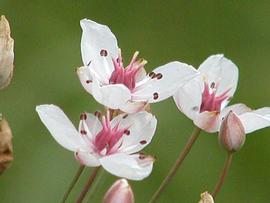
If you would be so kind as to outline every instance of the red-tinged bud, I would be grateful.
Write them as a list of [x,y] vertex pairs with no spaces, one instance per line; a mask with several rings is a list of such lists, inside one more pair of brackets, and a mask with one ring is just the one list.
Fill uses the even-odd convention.
[[126,179],[119,179],[112,185],[106,193],[103,200],[103,203],[135,203],[133,191],[132,190]]
[[244,143],[246,138],[245,131],[240,119],[239,118],[236,114],[231,111],[230,111],[224,119],[221,124],[220,130],[219,133],[219,141],[222,146],[229,152],[235,152],[240,150]]

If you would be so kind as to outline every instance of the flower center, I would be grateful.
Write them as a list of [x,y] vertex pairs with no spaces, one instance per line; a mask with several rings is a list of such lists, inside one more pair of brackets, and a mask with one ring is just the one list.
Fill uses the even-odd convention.
[[111,75],[109,81],[110,84],[122,84],[124,85],[132,91],[135,89],[136,83],[136,78],[138,74],[138,73],[144,66],[147,62],[146,60],[140,59],[137,58],[138,54],[138,52],[135,52],[129,65],[125,68],[124,69],[122,57],[120,52],[119,56],[115,61],[113,58],[114,70]]
[[94,145],[98,153],[105,155],[111,154],[117,151],[120,146],[121,146],[121,142],[120,141],[124,134],[129,135],[129,131],[126,129],[120,129],[119,127],[119,123],[117,124],[113,127],[111,126],[109,116],[105,117],[105,115],[102,119],[102,130],[97,134],[95,139],[93,142]]
[[223,93],[218,96],[216,96],[216,94],[218,86],[214,82],[209,86],[207,82],[205,82],[204,85],[204,90],[202,94],[202,101],[200,109],[200,112],[209,111],[213,111],[220,112],[222,102],[228,98],[229,98],[228,93],[231,90],[229,89],[227,90]]

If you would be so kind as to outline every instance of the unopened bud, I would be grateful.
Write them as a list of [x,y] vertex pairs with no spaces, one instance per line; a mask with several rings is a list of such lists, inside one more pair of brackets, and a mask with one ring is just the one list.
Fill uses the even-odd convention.
[[0,118],[0,174],[6,170],[10,165],[13,160],[13,155],[12,138],[12,133],[7,121],[3,118]]
[[103,200],[103,203],[135,203],[133,191],[132,190],[126,179],[119,179],[112,185],[106,193]]
[[6,18],[2,15],[0,19],[0,89],[2,89],[9,85],[10,82],[12,78],[13,73],[14,51],[14,41],[10,36],[10,27],[8,22]]
[[221,125],[219,133],[219,141],[222,146],[229,152],[232,152],[239,151],[243,145],[246,137],[244,128],[241,121],[236,114],[231,111],[226,115],[226,116],[222,122]]
[[212,196],[211,197],[211,193],[210,195],[207,191],[203,193],[199,196],[201,196],[201,201],[200,199],[199,203],[214,203],[214,200]]

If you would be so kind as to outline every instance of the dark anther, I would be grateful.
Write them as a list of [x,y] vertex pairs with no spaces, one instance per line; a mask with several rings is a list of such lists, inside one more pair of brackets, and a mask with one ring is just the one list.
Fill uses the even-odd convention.
[[146,158],[146,155],[142,153],[139,154],[139,159],[143,160],[144,159]]
[[87,117],[86,113],[82,113],[80,117],[80,120],[86,120],[87,118]]
[[155,74],[157,75],[155,76],[158,80],[162,78],[164,76],[160,73],[157,73],[159,74]]
[[88,133],[84,130],[82,130],[80,131],[82,135],[86,135]]
[[92,80],[86,80],[87,85],[88,84],[92,82]]
[[100,56],[105,56],[105,58],[108,54],[107,50],[101,50],[100,52]]
[[215,88],[215,83],[213,81],[210,86],[212,89]]
[[94,114],[96,117],[100,117],[101,116],[101,112],[97,111],[95,111]]
[[125,114],[122,118],[124,119],[128,117],[128,114]]
[[156,91],[153,95],[153,99],[155,100],[158,99],[158,95],[159,96],[157,92]]
[[142,140],[141,142],[140,140],[140,144],[144,145],[145,144],[148,142],[146,140]]
[[126,135],[130,135],[130,131],[126,129],[124,132]]
[[156,74],[154,72],[150,72],[149,75],[149,77],[153,78],[151,79],[155,78]]

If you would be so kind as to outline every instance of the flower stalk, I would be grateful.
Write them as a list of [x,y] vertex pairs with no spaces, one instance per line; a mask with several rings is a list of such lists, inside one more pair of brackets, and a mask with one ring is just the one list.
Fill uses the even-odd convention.
[[90,188],[94,181],[99,171],[100,167],[96,167],[90,176],[88,180],[80,194],[77,200],[76,199],[76,203],[81,203],[85,197]]
[[232,152],[228,152],[226,160],[219,179],[212,194],[212,197],[215,198],[218,193],[221,189],[223,184],[224,184],[225,179],[228,173],[229,169],[231,165],[233,154]]
[[184,148],[179,155],[177,159],[169,172],[158,189],[154,194],[149,202],[149,203],[153,203],[156,202],[159,197],[171,180],[175,175],[178,170],[186,157],[190,151],[193,145],[197,139],[201,131],[201,129],[197,127],[195,127],[187,143]]
[[84,165],[81,165],[77,171],[68,189],[64,195],[62,200],[61,203],[65,203],[69,195],[77,182],[85,167]]

